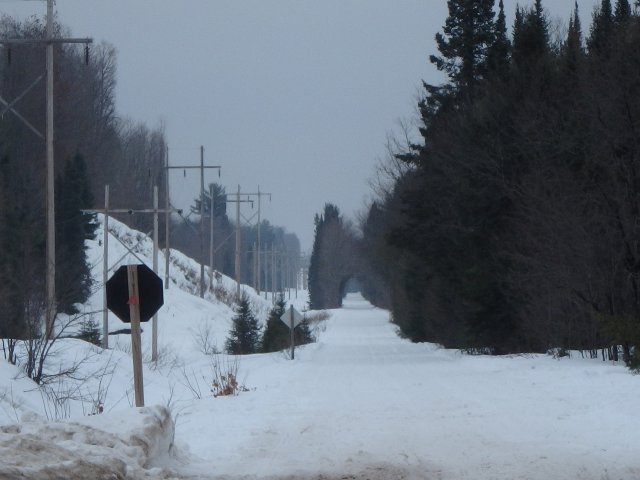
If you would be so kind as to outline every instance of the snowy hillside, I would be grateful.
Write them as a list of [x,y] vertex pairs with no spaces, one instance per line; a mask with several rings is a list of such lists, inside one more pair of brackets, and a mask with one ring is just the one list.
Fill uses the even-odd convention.
[[[203,300],[191,294],[197,264],[177,254],[172,265],[172,281],[159,316],[159,362],[150,363],[150,324],[143,324],[145,408],[134,409],[129,336],[120,335],[108,352],[75,339],[61,342],[55,359],[61,367],[81,361],[76,381],[61,381],[44,394],[7,362],[0,362],[0,479],[85,479],[326,479],[440,479],[447,480],[532,479],[632,480],[640,478],[640,438],[636,419],[640,380],[621,365],[575,357],[556,359],[549,356],[471,357],[430,344],[413,344],[398,337],[386,311],[374,308],[357,295],[349,295],[343,309],[331,311],[329,319],[316,326],[317,343],[298,348],[294,362],[283,353],[231,357],[206,354],[202,339],[221,349],[230,326],[233,310],[210,297]],[[236,396],[214,396],[211,390],[216,368],[235,369],[242,391]],[[102,278],[100,237],[89,249],[97,278]],[[114,222],[114,233],[126,243],[136,243],[139,235]],[[135,262],[112,236],[109,245],[115,259]],[[85,309],[92,311],[101,309],[102,293],[97,291]],[[271,303],[253,295],[254,307],[265,314]],[[152,245],[144,240],[136,249],[147,261]],[[113,332],[125,326],[112,316],[109,327]],[[303,309],[304,297],[299,295],[297,307]],[[234,290],[233,281],[224,279],[225,285]],[[105,413],[95,415],[98,403]]]

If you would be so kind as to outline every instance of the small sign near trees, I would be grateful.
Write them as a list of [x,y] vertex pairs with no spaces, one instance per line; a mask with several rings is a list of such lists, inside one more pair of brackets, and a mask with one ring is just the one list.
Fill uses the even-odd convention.
[[[304,319],[303,315],[299,312],[291,305],[290,308],[283,313],[280,318],[289,328],[294,328],[300,324]],[[292,323],[293,319],[293,327],[291,327]]]
[[293,361],[294,356],[295,342],[294,333],[295,327],[301,323],[304,319],[303,315],[294,308],[291,304],[290,308],[283,313],[280,318],[290,329],[290,344],[291,352],[290,356]]

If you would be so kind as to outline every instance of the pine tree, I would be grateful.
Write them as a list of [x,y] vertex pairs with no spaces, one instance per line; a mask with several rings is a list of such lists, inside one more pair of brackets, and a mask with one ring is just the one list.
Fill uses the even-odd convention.
[[296,326],[294,330],[294,341],[296,346],[311,343],[315,341],[307,320],[305,318],[301,323]]
[[587,41],[587,45],[590,53],[608,57],[614,29],[614,17],[610,0],[602,0],[600,7],[594,11],[592,24],[589,37]]
[[571,89],[575,88],[575,84],[577,80],[579,66],[583,58],[582,37],[582,32],[577,0],[576,0],[573,14],[569,22],[567,37],[562,49],[562,57],[566,75],[569,77],[567,88]]
[[75,303],[82,303],[89,297],[91,286],[91,274],[86,255],[85,240],[94,239],[97,226],[94,215],[84,213],[80,210],[93,207],[93,200],[90,189],[85,163],[82,155],[77,154],[68,160],[61,175],[57,178],[56,201],[56,292],[59,311],[67,313],[77,313]]
[[[326,270],[328,258],[332,253],[325,251],[333,246],[324,244],[328,241],[327,230],[332,226],[337,225],[342,226],[342,221],[338,207],[329,203],[324,206],[323,214],[315,216],[315,234],[310,261],[308,282],[309,296],[309,305],[311,309],[321,309],[332,303],[336,299],[330,299],[331,295],[328,289],[328,279],[322,273]],[[338,252],[333,252],[333,257],[335,259]]]
[[87,319],[80,324],[80,330],[76,336],[76,338],[89,342],[95,345],[101,345],[101,330],[97,323],[92,319]]
[[617,0],[615,7],[614,14],[614,19],[616,24],[620,25],[626,22],[631,16],[632,12],[631,7],[628,0]]
[[286,309],[286,302],[283,297],[283,295],[279,295],[276,301],[276,303],[270,311],[262,341],[262,352],[272,352],[281,350],[287,348],[290,343],[290,335],[289,328],[281,321],[281,317],[284,313]]
[[215,218],[226,216],[227,201],[227,195],[224,187],[216,183],[211,183],[208,189],[203,192],[202,199],[198,197],[199,198],[194,199],[194,205],[190,206],[191,212],[199,215],[202,201],[204,198],[204,203],[203,207],[205,215],[209,216],[211,207],[211,192],[213,192],[214,216]]
[[509,59],[511,47],[511,43],[507,34],[506,19],[503,0],[499,0],[499,10],[495,25],[494,39],[489,48],[487,61],[489,72],[493,72],[502,77],[507,75],[509,64]]
[[473,96],[473,88],[487,72],[487,59],[490,47],[494,42],[494,0],[479,0],[475,1],[461,0],[448,0],[448,14],[442,33],[437,33],[435,39],[441,56],[431,55],[430,60],[439,70],[447,74],[453,86],[459,94]]
[[260,330],[259,323],[251,309],[249,298],[245,293],[239,299],[235,310],[236,314],[233,320],[233,325],[226,342],[226,351],[231,354],[242,355],[256,353],[259,347],[259,338]]
[[536,66],[549,52],[549,32],[548,21],[542,5],[541,0],[536,0],[534,8],[527,10],[517,10],[514,24],[513,43],[513,59],[518,66],[526,70]]

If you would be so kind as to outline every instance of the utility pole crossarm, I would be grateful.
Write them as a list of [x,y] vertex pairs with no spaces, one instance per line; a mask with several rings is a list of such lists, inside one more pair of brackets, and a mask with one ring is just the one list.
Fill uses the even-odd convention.
[[204,276],[204,261],[202,260],[204,257],[204,225],[203,221],[204,215],[204,197],[205,193],[204,186],[204,169],[218,169],[218,176],[220,176],[222,166],[217,165],[211,166],[204,165],[204,147],[200,146],[200,165],[169,165],[168,156],[166,161],[167,177],[167,191],[168,189],[168,180],[169,170],[176,169],[181,169],[186,171],[186,169],[200,169],[200,214],[201,218],[200,223],[200,248],[202,258],[200,264],[200,297],[204,298],[205,285]]
[[67,43],[78,44],[89,44],[93,43],[93,38],[61,38],[57,37],[55,38],[41,38],[43,39],[35,38],[31,39],[27,38],[0,38],[0,44],[8,45],[31,44],[63,44]]
[[[181,166],[167,166],[164,168],[171,169],[190,169],[195,168],[199,169],[202,167],[199,165],[183,165]],[[208,169],[219,169],[219,170],[223,167],[219,166],[206,166],[206,165],[201,168]]]

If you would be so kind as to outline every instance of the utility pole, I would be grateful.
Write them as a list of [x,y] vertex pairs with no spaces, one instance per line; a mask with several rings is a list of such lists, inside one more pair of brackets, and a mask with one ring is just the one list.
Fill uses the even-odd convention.
[[258,190],[257,194],[258,200],[258,208],[257,231],[257,247],[256,251],[257,257],[257,277],[256,288],[258,295],[260,294],[261,284],[260,258],[261,252],[261,197],[264,195],[268,195],[271,202],[271,193],[260,192],[260,188],[258,185]]
[[105,185],[105,210],[104,215],[103,252],[103,314],[102,337],[102,346],[104,349],[108,349],[108,316],[107,299],[106,286],[108,279],[108,272],[109,268],[108,263],[108,239],[109,235],[108,231],[109,195],[109,185]]
[[[47,167],[47,239],[46,246],[47,268],[47,282],[46,335],[48,340],[51,336],[57,308],[55,294],[55,229],[54,162],[53,124],[54,120],[53,89],[53,68],[54,64],[53,53],[53,44],[49,42],[46,48],[46,71],[47,75],[46,96],[46,145]],[[49,39],[53,37],[53,0],[47,0],[46,34]]]
[[[153,207],[154,211],[153,220],[153,253],[152,266],[153,272],[157,274],[158,268],[158,244],[159,228],[158,215],[159,211],[158,198],[158,187],[154,185],[153,192]],[[152,361],[157,361],[157,340],[158,322],[157,311],[152,318]]]
[[166,163],[167,177],[170,169],[194,169],[192,168],[200,169],[200,242],[201,264],[200,287],[200,297],[204,298],[205,287],[204,272],[204,260],[205,256],[204,251],[204,169],[218,169],[218,177],[220,175],[221,166],[204,166],[204,147],[200,145],[200,165],[186,165],[170,166],[168,162],[168,154]]
[[[46,247],[46,291],[47,295],[46,312],[46,338],[50,339],[53,329],[53,325],[57,310],[55,294],[55,219],[54,186],[55,182],[54,161],[54,55],[53,44],[76,43],[83,43],[87,49],[89,43],[93,43],[91,38],[54,38],[53,9],[53,0],[47,0],[46,29],[46,39],[1,39],[0,44],[11,46],[15,44],[46,44],[46,133],[44,137],[46,141],[46,168],[47,176],[46,185],[47,191],[46,212],[47,224]],[[29,128],[42,138],[42,134],[13,109],[12,104],[0,99],[4,105],[26,124]],[[31,89],[39,80],[39,79],[26,90]]]
[[241,259],[240,254],[241,242],[240,203],[251,203],[253,207],[253,200],[247,198],[242,200],[241,195],[249,196],[254,194],[242,194],[241,191],[240,184],[238,186],[235,200],[227,199],[227,203],[236,203],[236,228],[235,251],[235,274],[237,286],[236,291],[238,299],[240,297],[241,267]]
[[[103,268],[103,311],[102,348],[108,348],[108,316],[106,294],[106,285],[108,277],[109,266],[108,257],[108,219],[110,213],[127,213],[131,215],[142,213],[152,213],[154,216],[153,241],[153,257],[152,261],[153,271],[157,274],[158,264],[158,238],[159,234],[158,227],[158,214],[167,212],[158,208],[158,187],[154,185],[153,209],[109,209],[109,186],[105,184],[105,209],[83,209],[82,213],[100,213],[104,214],[104,231],[103,235],[104,239]],[[152,324],[152,361],[157,361],[157,333],[158,327],[157,313],[153,315]]]
[[170,200],[169,171],[168,167],[169,163],[169,150],[167,145],[165,151],[165,224],[165,286],[164,284],[165,289],[169,289],[170,248]]
[[214,193],[213,188],[213,184],[209,184],[210,202],[210,213],[209,217],[210,221],[210,227],[209,258],[209,266],[210,268],[209,273],[210,283],[209,281],[210,288],[213,288],[213,275],[214,253],[214,236],[215,204]]
[[236,200],[236,229],[235,252],[235,273],[237,285],[237,298],[240,299],[240,272],[241,262],[240,253],[241,243],[240,212],[240,185],[238,185]]
[[[255,284],[256,290],[258,294],[260,294],[261,288],[260,255],[261,257],[261,196],[268,196],[270,202],[272,193],[266,192],[261,192],[259,185],[257,191],[258,192],[243,193],[247,198],[252,197],[257,197],[258,201],[257,218],[257,247],[255,251],[258,258],[257,265],[257,280]],[[244,220],[249,224],[255,215],[255,214],[250,218]]]

